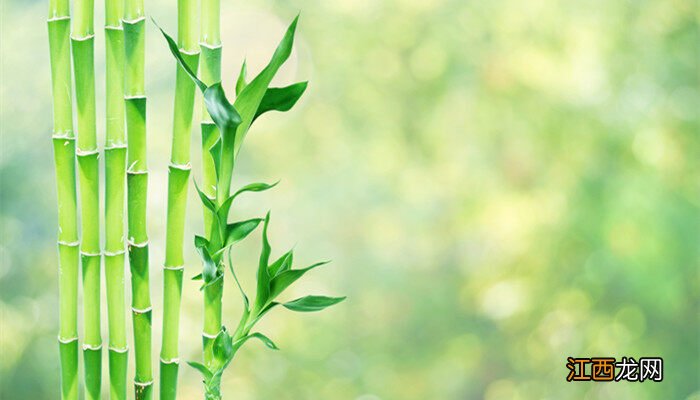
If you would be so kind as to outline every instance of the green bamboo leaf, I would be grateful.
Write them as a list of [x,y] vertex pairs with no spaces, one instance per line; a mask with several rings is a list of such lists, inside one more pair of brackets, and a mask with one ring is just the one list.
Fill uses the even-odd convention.
[[308,82],[300,82],[289,86],[280,88],[268,88],[259,106],[253,119],[254,121],[263,114],[270,111],[277,111],[284,112],[290,110],[297,102],[303,94],[308,86]]
[[214,357],[219,363],[220,365],[224,365],[230,360],[233,355],[234,350],[232,344],[232,339],[224,327],[221,331],[217,336],[214,341],[213,345],[212,350]]
[[257,332],[250,335],[252,338],[256,338],[260,340],[269,348],[275,350],[279,350],[279,349],[273,341],[266,336],[261,333]]
[[221,225],[226,225],[230,208],[234,199],[240,194],[248,191],[253,192],[258,192],[270,189],[277,185],[280,182],[278,181],[272,184],[260,183],[255,183],[249,184],[243,187],[236,192],[232,195],[227,198],[219,207],[217,211],[217,216],[219,220]]
[[202,273],[200,273],[191,278],[191,280],[202,280]]
[[293,311],[302,312],[312,312],[319,311],[343,301],[346,297],[308,296],[307,296],[283,304],[284,307]]
[[194,184],[197,192],[199,195],[200,199],[206,208],[210,210],[215,213],[216,213],[216,206],[214,202],[207,195],[201,191],[196,182],[197,181],[193,179]]
[[238,279],[234,269],[231,257],[231,252],[229,248],[228,257],[229,269],[230,269],[243,300],[245,306],[244,313],[245,314],[243,318],[247,319],[249,310],[249,300],[242,287]]
[[236,95],[237,97],[241,92],[247,85],[246,81],[247,69],[247,64],[246,60],[244,60],[237,80],[235,89]]
[[249,235],[259,224],[264,220],[260,218],[248,219],[250,220],[241,221],[230,224],[227,225],[226,232],[226,246],[229,246],[243,239]]
[[244,337],[236,341],[233,346],[236,350],[240,348],[243,344],[249,340],[254,338],[259,340],[265,344],[269,348],[275,350],[280,350],[273,341],[266,336],[259,332],[255,332]]
[[262,182],[256,183],[251,183],[244,186],[235,192],[230,198],[234,198],[241,194],[245,192],[259,192],[268,190],[276,186],[280,182],[279,180],[271,184],[263,183]]
[[213,285],[223,278],[223,274],[221,274],[221,272],[217,270],[215,277],[213,280],[207,283],[202,284],[202,286],[200,286],[199,290],[202,291],[206,288]]
[[294,270],[288,270],[280,273],[271,280],[270,287],[270,292],[268,301],[275,299],[278,295],[307,272],[315,268],[329,263],[331,261],[323,261],[302,269]]
[[223,135],[227,132],[232,132],[235,136],[235,130],[242,121],[240,116],[236,109],[227,99],[221,83],[219,82],[212,85],[205,90],[203,94],[204,100],[207,110],[215,123]]
[[262,247],[258,269],[257,276],[257,293],[255,305],[255,310],[257,311],[261,310],[266,303],[270,292],[270,278],[268,268],[269,259],[271,248],[267,236],[267,232],[270,216],[270,212],[268,212],[265,218],[264,222],[262,238]]
[[235,146],[237,134],[237,129],[242,121],[241,117],[235,107],[227,99],[220,81],[206,89],[203,96],[207,110],[220,132],[221,149],[217,150],[220,155],[214,157],[217,173],[217,201],[222,202],[228,197],[235,157]]
[[187,64],[183,58],[178,47],[177,43],[156,23],[154,19],[151,19],[156,26],[161,32],[165,38],[168,44],[168,46],[173,56],[175,57],[179,64],[193,81],[200,89],[204,93],[207,89],[207,85],[198,79],[196,75]]
[[215,172],[218,179],[220,175],[220,168],[222,155],[221,152],[222,148],[221,139],[217,139],[217,141],[210,147],[209,152],[213,160],[215,167]]
[[227,224],[229,211],[235,196],[229,196],[221,205],[217,210],[217,218],[221,226],[225,226]]
[[295,32],[299,16],[297,16],[291,23],[268,64],[251,82],[242,89],[234,104],[242,117],[242,121],[235,139],[234,153],[238,151],[243,140],[254,118],[271,81],[281,66],[289,57],[291,53],[293,45]]
[[213,283],[217,280],[218,270],[216,265],[208,251],[206,247],[200,247],[196,249],[200,255],[203,265],[202,278],[204,282],[202,289],[207,286]]
[[196,235],[195,234],[195,238],[194,243],[196,248],[208,247],[209,243],[207,239],[203,237]]
[[204,378],[205,382],[210,380],[211,379],[213,375],[211,371],[205,366],[202,364],[198,362],[192,361],[187,361],[188,365],[197,370],[201,373]]
[[271,277],[276,277],[280,273],[286,270],[290,269],[293,261],[293,249],[291,249],[286,253],[284,254],[269,266],[269,273]]

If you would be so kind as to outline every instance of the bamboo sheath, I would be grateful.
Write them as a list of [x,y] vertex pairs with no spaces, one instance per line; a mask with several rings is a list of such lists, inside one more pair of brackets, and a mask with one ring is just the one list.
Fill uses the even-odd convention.
[[124,77],[124,33],[121,20],[124,10],[124,0],[105,0],[106,95],[105,191],[105,271],[107,298],[109,337],[109,358],[110,400],[123,400],[127,398],[126,382],[127,378],[128,356],[126,329],[125,289],[124,285],[125,253],[124,228],[125,204],[126,162],[127,150],[125,132]]
[[[174,400],[177,396],[177,386],[179,363],[179,326],[182,284],[184,269],[183,247],[185,216],[188,186],[191,169],[190,162],[190,142],[195,90],[194,83],[178,64],[177,68],[173,120],[173,130],[171,154],[168,179],[168,200],[166,246],[166,254],[164,266],[162,346],[160,356],[160,400]],[[193,0],[178,0],[178,44],[181,54],[191,69],[197,70],[199,59],[195,18],[197,14],[197,2]]]
[[128,245],[132,287],[132,309],[135,363],[135,399],[152,399],[153,381],[151,354],[151,335],[152,313],[150,297],[148,246],[148,239],[146,227],[146,210],[148,175],[146,153],[146,99],[144,87],[145,31],[145,21],[143,0],[126,0],[123,20],[125,52],[125,105],[128,142],[127,153],[127,183]]
[[80,194],[81,234],[80,252],[82,267],[84,336],[83,351],[85,370],[85,398],[89,400],[100,398],[101,380],[101,362],[102,344],[100,328],[100,299],[101,261],[99,213],[99,172],[96,127],[94,59],[94,0],[76,0],[74,7],[74,17],[71,38],[75,81],[77,112],[77,158]]
[[57,187],[58,215],[59,287],[59,344],[61,372],[61,400],[78,400],[78,335],[77,316],[79,251],[75,159],[75,141],[72,118],[72,90],[70,39],[70,16],[68,0],[51,0],[49,4],[48,27],[52,82],[53,126],[52,137]]

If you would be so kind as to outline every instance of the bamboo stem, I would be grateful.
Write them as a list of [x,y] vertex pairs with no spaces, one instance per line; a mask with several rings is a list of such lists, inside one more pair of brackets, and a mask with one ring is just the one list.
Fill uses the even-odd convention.
[[72,118],[70,31],[70,17],[68,0],[50,0],[48,24],[52,85],[53,119],[53,131],[52,136],[57,187],[58,219],[59,283],[59,342],[61,373],[61,400],[78,400],[78,334],[77,317],[79,253],[75,159],[75,141]]
[[105,272],[106,281],[109,331],[109,356],[110,400],[124,400],[127,396],[126,386],[128,359],[128,351],[126,333],[126,319],[124,277],[125,258],[124,221],[126,170],[126,152],[124,90],[124,34],[121,21],[124,5],[123,0],[105,0],[106,91],[106,134],[105,157]]
[[[166,255],[164,267],[162,346],[160,356],[160,400],[175,400],[177,396],[177,386],[179,363],[179,326],[182,283],[184,268],[183,245],[187,192],[191,168],[190,163],[190,141],[194,103],[195,85],[184,70],[178,64],[177,68],[173,120],[173,131],[168,183],[168,201],[166,247]],[[197,2],[193,0],[178,0],[178,44],[181,54],[191,69],[196,70],[199,62],[199,51],[195,23]]]
[[148,239],[146,225],[146,210],[148,177],[146,153],[146,100],[144,83],[145,39],[145,21],[143,0],[126,0],[123,20],[125,52],[125,104],[128,141],[127,158],[127,192],[129,257],[132,285],[132,310],[134,335],[135,371],[135,396],[137,400],[152,398],[153,379],[151,357],[151,336],[152,312],[150,298],[148,250]]
[[76,94],[78,132],[77,153],[81,208],[81,233],[82,237],[80,249],[82,268],[84,336],[83,352],[85,367],[85,396],[87,400],[100,399],[101,379],[101,355],[102,345],[100,327],[100,274],[101,260],[99,216],[99,173],[96,128],[94,59],[94,0],[76,0],[74,7],[75,16],[71,34]]
[[[221,81],[221,61],[222,47],[220,37],[220,0],[201,0],[201,21],[200,44],[201,48],[200,71],[200,79],[208,85]],[[213,339],[222,328],[221,308],[223,288],[223,278],[216,283],[204,288],[204,317],[203,344],[204,364],[209,367],[214,362],[212,352]],[[201,128],[202,137],[203,191],[209,198],[216,199],[216,173],[214,163],[208,149],[214,144],[220,135],[218,129],[213,122],[205,107],[203,105]],[[204,208],[204,233],[209,236],[213,223],[213,217],[210,211]]]

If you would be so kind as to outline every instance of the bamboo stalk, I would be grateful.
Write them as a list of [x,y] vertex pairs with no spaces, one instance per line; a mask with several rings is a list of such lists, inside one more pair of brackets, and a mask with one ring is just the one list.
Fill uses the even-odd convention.
[[126,0],[123,20],[125,51],[125,101],[127,133],[128,137],[127,162],[128,244],[132,287],[132,310],[134,337],[135,369],[135,396],[137,400],[152,398],[153,379],[151,357],[151,336],[152,312],[150,299],[148,249],[148,239],[146,225],[146,209],[148,176],[146,154],[146,101],[144,79],[145,41],[145,21],[143,0]]
[[[166,247],[166,256],[164,266],[163,320],[162,343],[160,358],[160,400],[176,400],[179,363],[179,326],[182,283],[184,268],[183,245],[188,182],[191,169],[190,160],[190,141],[194,103],[195,85],[181,66],[177,67],[173,120],[173,132],[168,184],[168,201]],[[178,47],[183,58],[191,69],[197,70],[199,54],[195,24],[197,2],[193,0],[178,0]]]
[[49,0],[48,26],[52,82],[53,124],[52,140],[53,144],[57,187],[58,219],[59,283],[59,344],[61,367],[61,400],[78,400],[78,335],[77,318],[79,251],[75,159],[75,137],[73,132],[72,111],[72,88],[70,42],[70,13],[68,0]]
[[[208,85],[221,81],[221,61],[222,47],[220,39],[220,0],[201,0],[201,28],[200,45],[201,49],[200,70],[201,80]],[[210,367],[214,361],[212,352],[213,340],[221,330],[222,324],[221,316],[222,310],[223,278],[214,284],[204,288],[204,314],[203,349],[205,365]],[[214,162],[209,150],[219,137],[219,131],[207,111],[205,106],[203,106],[201,126],[202,140],[203,191],[212,201],[218,196],[215,190],[216,184],[216,174]],[[210,211],[204,208],[204,231],[209,240],[213,222],[213,217]]]
[[126,384],[128,360],[128,351],[126,333],[126,319],[124,278],[125,256],[124,227],[124,213],[126,170],[126,152],[124,90],[124,34],[121,22],[124,6],[123,0],[105,0],[106,89],[106,134],[105,159],[105,271],[107,295],[109,338],[109,355],[110,399],[123,400],[127,397]]
[[82,238],[80,248],[82,266],[84,338],[83,351],[85,370],[85,397],[90,400],[100,398],[101,380],[101,359],[102,345],[100,327],[100,274],[101,260],[99,216],[99,173],[96,131],[94,57],[94,0],[76,0],[71,38],[75,79],[78,129],[77,153],[81,208],[81,232]]

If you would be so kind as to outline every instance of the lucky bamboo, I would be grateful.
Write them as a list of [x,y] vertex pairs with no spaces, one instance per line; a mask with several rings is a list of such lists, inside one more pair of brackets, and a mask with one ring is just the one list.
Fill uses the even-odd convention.
[[[184,268],[183,243],[187,192],[191,168],[190,161],[190,138],[191,134],[195,86],[183,68],[177,65],[173,121],[173,130],[171,154],[168,179],[168,200],[166,246],[166,256],[164,266],[162,346],[160,356],[160,400],[176,400],[179,363],[179,325],[182,284]],[[196,70],[199,60],[199,49],[196,29],[197,2],[193,0],[178,0],[178,46],[180,54],[191,69]]]
[[125,263],[124,212],[127,150],[125,132],[124,81],[124,34],[121,20],[124,10],[124,0],[105,0],[106,95],[105,191],[105,271],[107,296],[109,338],[109,356],[110,400],[126,400],[127,392],[126,386],[128,355],[126,331],[126,320],[124,276]]
[[100,276],[101,260],[99,214],[99,173],[96,128],[94,54],[94,0],[76,0],[74,7],[74,14],[71,38],[75,80],[78,128],[77,133],[77,156],[80,193],[81,231],[81,241],[80,250],[82,266],[84,339],[83,348],[85,371],[85,398],[89,400],[100,398],[101,380],[101,353],[102,347],[100,327]]
[[145,44],[144,0],[126,0],[123,22],[125,51],[125,100],[127,135],[128,139],[127,160],[128,248],[132,287],[132,309],[134,340],[135,368],[135,396],[137,400],[152,398],[153,382],[151,355],[151,334],[152,314],[149,281],[148,239],[146,225],[146,210],[148,177],[146,153],[146,102],[144,78]]
[[57,187],[58,219],[59,283],[59,339],[61,382],[61,400],[78,400],[78,334],[77,317],[79,250],[75,162],[75,138],[72,119],[72,91],[70,40],[70,13],[68,0],[50,0],[49,5],[48,26],[52,84],[53,122],[52,136]]
[[[272,188],[276,184],[254,183],[243,186],[230,196],[230,186],[236,158],[248,130],[255,119],[269,111],[287,111],[296,103],[306,89],[307,83],[302,82],[282,88],[268,88],[275,74],[291,54],[297,22],[296,18],[289,27],[267,66],[248,84],[245,78],[245,64],[236,86],[236,101],[232,104],[228,101],[220,81],[209,85],[198,78],[182,56],[178,46],[168,35],[163,32],[170,49],[182,68],[203,93],[204,102],[211,119],[218,129],[207,152],[211,157],[215,170],[214,197],[196,187],[205,210],[209,215],[211,228],[206,237],[195,236],[195,246],[202,260],[203,270],[196,278],[203,282],[202,288],[205,292],[204,363],[188,362],[201,373],[205,387],[205,400],[221,400],[221,376],[239,349],[249,340],[254,338],[260,340],[268,347],[277,349],[276,345],[261,332],[250,332],[258,321],[274,307],[281,305],[291,310],[302,312],[319,311],[342,301],[345,297],[307,296],[283,303],[277,302],[277,298],[283,291],[309,271],[327,263],[321,262],[302,269],[292,269],[293,254],[291,250],[270,264],[271,247],[268,238],[269,211],[265,219],[257,218],[229,223],[228,216],[236,197],[246,192],[259,192]],[[263,221],[263,236],[261,256],[257,271],[257,291],[252,303],[238,281],[230,257],[231,247],[251,233]],[[208,289],[222,287],[227,255],[229,268],[241,294],[244,308],[237,327],[232,336],[221,324],[221,289],[217,289],[215,298],[208,296]],[[218,333],[213,337],[213,329],[218,329]]]
[[[222,46],[220,38],[220,0],[201,0],[201,22],[200,45],[201,49],[200,70],[201,79],[207,86],[221,81],[221,64]],[[204,314],[203,349],[205,365],[209,365],[213,362],[212,351],[213,340],[218,334],[222,326],[222,307],[223,279],[222,279],[204,289]],[[209,198],[213,200],[216,196],[216,168],[209,150],[220,136],[218,128],[207,111],[206,106],[203,106],[201,126],[202,142],[202,191]],[[207,239],[212,227],[213,219],[210,211],[204,208],[204,231]]]

